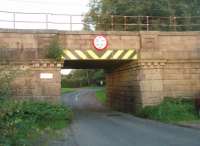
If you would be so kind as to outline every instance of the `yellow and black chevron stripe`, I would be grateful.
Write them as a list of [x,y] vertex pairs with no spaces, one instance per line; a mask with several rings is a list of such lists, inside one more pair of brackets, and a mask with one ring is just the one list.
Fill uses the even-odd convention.
[[118,50],[113,50],[99,51],[88,49],[90,50],[75,50],[65,49],[64,52],[65,56],[63,56],[63,59],[68,60],[136,60],[138,56],[136,50],[132,49],[122,50],[124,49]]

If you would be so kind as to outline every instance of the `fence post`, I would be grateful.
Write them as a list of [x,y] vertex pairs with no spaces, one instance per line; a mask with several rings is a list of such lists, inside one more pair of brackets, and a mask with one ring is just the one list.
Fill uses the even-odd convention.
[[169,31],[173,30],[172,29],[171,27],[172,25],[172,18],[173,17],[169,16]]
[[173,26],[175,32],[177,30],[176,25],[176,17],[173,17]]
[[13,13],[13,28],[15,29],[16,28],[15,24],[16,20],[16,15],[14,11]]
[[46,14],[46,29],[48,29],[48,14]]
[[101,28],[101,22],[100,17],[101,16],[97,15],[97,28],[96,26],[97,30],[100,28]]
[[127,29],[127,16],[124,16],[124,31],[128,30]]
[[147,27],[147,31],[149,31],[149,16],[146,16],[146,20],[147,24],[146,23]]
[[136,16],[137,20],[138,31],[141,31],[141,24],[140,20],[141,22],[140,17],[139,15],[137,18]]
[[113,32],[114,28],[114,17],[115,16],[111,15],[111,29]]
[[70,15],[70,31],[72,31],[72,15]]

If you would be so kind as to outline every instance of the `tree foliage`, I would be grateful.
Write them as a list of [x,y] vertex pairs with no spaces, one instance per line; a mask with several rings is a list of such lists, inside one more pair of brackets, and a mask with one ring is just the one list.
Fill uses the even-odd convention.
[[87,69],[80,69],[76,70],[72,70],[72,71],[69,75],[65,76],[62,77],[62,87],[80,87],[84,86],[99,85],[100,83],[100,81],[104,81],[105,79],[105,75],[103,70],[99,69],[93,69],[95,70]]
[[[106,28],[106,24],[111,24],[111,19],[109,18],[113,15],[130,16],[154,16],[165,17],[174,16],[183,17],[200,16],[200,11],[199,7],[200,5],[200,1],[198,0],[91,0],[89,4],[90,9],[85,19],[86,22],[91,22],[96,25],[94,25],[95,29],[101,29],[105,30]],[[189,18],[182,18],[176,21],[177,24],[184,24],[193,23],[197,24],[200,23],[199,19],[198,17],[198,21],[195,17],[194,20],[193,20]],[[115,18],[119,20],[117,20],[113,20],[117,23],[116,21],[120,24],[125,20],[119,18]],[[97,18],[97,15],[99,15],[101,19],[101,23],[103,22],[105,25],[97,25],[99,22],[99,18]],[[157,23],[161,21],[161,25],[162,24],[164,23],[161,19],[156,19],[158,20],[149,20]],[[135,20],[126,20],[130,23],[136,23]],[[197,30],[196,26],[193,26],[193,28],[186,28],[192,30],[196,28]],[[164,20],[167,21],[165,24],[169,25],[169,20]],[[130,28],[130,30],[136,30],[136,28]],[[182,30],[187,29],[181,27],[180,30]],[[112,27],[107,26],[107,30]],[[117,29],[117,26],[115,26],[115,29]],[[160,28],[161,30],[165,28]],[[136,22],[139,23],[143,23],[141,22]]]

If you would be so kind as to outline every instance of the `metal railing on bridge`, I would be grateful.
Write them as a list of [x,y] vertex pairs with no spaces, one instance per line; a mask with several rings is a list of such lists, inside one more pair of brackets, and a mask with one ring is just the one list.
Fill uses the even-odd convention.
[[90,31],[200,31],[200,16],[188,17],[179,17],[171,16],[167,17],[147,16],[130,16],[108,15],[102,15],[104,16],[96,15],[72,15],[64,14],[42,13],[32,13],[16,12],[0,11],[0,28],[17,29],[51,29],[71,31],[85,31],[83,30]]

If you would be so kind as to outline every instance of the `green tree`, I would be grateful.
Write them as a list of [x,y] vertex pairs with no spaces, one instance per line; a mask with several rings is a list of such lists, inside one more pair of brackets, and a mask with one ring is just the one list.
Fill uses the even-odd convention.
[[[149,16],[149,24],[158,24],[160,25],[149,26],[151,30],[171,30],[170,25],[171,22],[178,25],[176,30],[199,30],[200,26],[199,25],[188,27],[189,25],[194,24],[200,24],[200,18],[189,19],[191,18],[177,18],[175,21],[173,18],[174,16],[179,17],[183,17],[200,16],[200,8],[199,10],[200,1],[198,0],[142,0],[91,0],[89,5],[90,9],[85,18],[86,23],[92,22],[94,29],[99,30],[112,30],[114,27],[114,30],[123,30],[124,28],[125,19],[122,17],[112,17],[112,15],[131,16]],[[135,18],[127,17],[126,19],[126,23],[133,24],[139,24],[141,23],[146,24],[146,17],[139,17]],[[140,27],[136,25],[131,25],[126,28],[128,30],[144,30],[146,26]],[[159,16],[159,18],[153,18],[150,16]],[[112,23],[113,22],[118,25],[113,26]],[[162,17],[170,17],[168,19]],[[184,24],[186,26],[180,26]]]
[[70,74],[66,76],[63,76],[62,79],[62,86],[65,87],[80,87],[85,86],[98,85],[102,79],[103,82],[105,79],[105,75],[104,70],[100,69],[79,69],[77,70],[72,70]]

